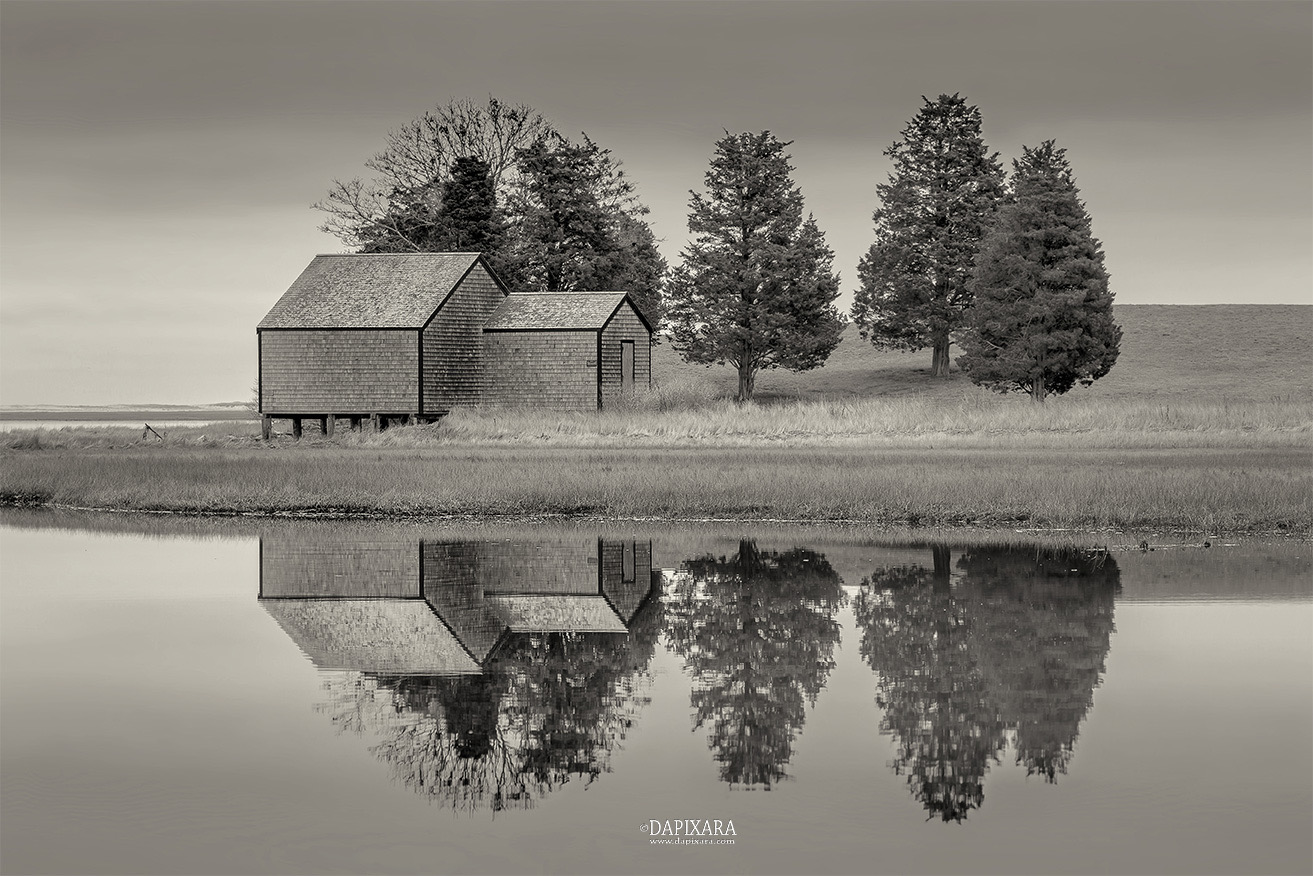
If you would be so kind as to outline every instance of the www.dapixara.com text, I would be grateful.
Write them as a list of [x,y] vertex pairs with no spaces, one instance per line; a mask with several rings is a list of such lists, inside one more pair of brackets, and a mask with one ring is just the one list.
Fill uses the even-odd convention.
[[640,826],[642,832],[651,835],[650,844],[660,844],[696,845],[703,844],[734,844],[736,833],[733,821],[679,819],[681,820],[652,820]]

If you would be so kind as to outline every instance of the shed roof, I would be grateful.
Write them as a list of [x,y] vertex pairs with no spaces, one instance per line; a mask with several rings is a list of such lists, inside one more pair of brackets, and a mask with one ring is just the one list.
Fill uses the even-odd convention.
[[258,325],[258,329],[318,328],[422,328],[448,295],[481,257],[479,253],[415,253],[411,254],[345,254],[316,256]]
[[600,596],[490,596],[489,600],[503,616],[509,629],[516,632],[612,632],[625,633],[627,629],[608,602]]
[[318,668],[404,674],[458,674],[480,672],[480,667],[423,600],[277,599],[259,599],[260,603]]
[[626,298],[626,292],[607,292],[527,293],[516,293],[505,298],[485,323],[484,330],[597,330],[603,328]]

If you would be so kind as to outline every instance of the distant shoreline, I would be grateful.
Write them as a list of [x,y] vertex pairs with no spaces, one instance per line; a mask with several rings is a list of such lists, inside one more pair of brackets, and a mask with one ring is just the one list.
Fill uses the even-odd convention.
[[235,421],[253,419],[256,415],[248,409],[220,407],[213,408],[163,407],[146,409],[102,408],[89,408],[81,408],[0,410],[0,422],[29,421],[73,422],[123,421],[129,423],[141,423],[153,420],[186,421]]

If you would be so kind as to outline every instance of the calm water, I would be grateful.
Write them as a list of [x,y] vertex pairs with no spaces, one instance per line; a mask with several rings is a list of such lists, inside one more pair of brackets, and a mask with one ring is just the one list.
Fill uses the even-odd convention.
[[[720,873],[1307,873],[1313,870],[1313,565],[1307,543],[1077,552],[976,541],[913,544],[830,530],[600,529],[467,529],[314,524],[217,524],[9,513],[0,518],[2,673],[0,712],[0,868],[7,873]],[[696,844],[660,843],[667,825],[707,831]]]
[[112,428],[130,431],[143,432],[146,424],[157,430],[207,426],[222,422],[235,422],[231,420],[180,420],[164,419],[154,420],[148,415],[139,420],[86,420],[62,419],[0,420],[0,433],[16,431],[37,430],[57,431],[64,429],[99,429]]

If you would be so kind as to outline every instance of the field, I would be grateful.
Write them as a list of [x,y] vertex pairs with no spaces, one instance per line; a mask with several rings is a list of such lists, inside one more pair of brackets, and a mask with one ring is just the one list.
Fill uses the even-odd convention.
[[[1110,374],[1087,389],[1078,388],[1067,396],[1053,400],[1059,404],[1077,401],[1216,401],[1279,397],[1313,404],[1313,306],[1116,306],[1115,315],[1124,332],[1119,361]],[[929,401],[988,400],[991,394],[972,385],[966,377],[955,372],[948,381],[935,381],[929,377],[930,351],[914,353],[878,352],[862,341],[850,327],[841,345],[822,368],[799,374],[772,370],[757,380],[759,401],[888,399],[913,397]],[[654,372],[670,382],[693,382],[725,397],[735,391],[734,375],[727,369],[688,366],[666,345],[660,345],[654,357]]]
[[305,440],[259,441],[256,421],[174,428],[162,440],[133,429],[66,429],[7,433],[1,457],[0,502],[205,513],[515,516],[576,515],[670,519],[732,518],[847,521],[876,524],[1309,533],[1313,517],[1313,393],[1308,353],[1313,333],[1313,307],[1137,307],[1117,308],[1125,333],[1121,360],[1107,379],[1041,405],[980,390],[961,375],[938,381],[928,377],[928,354],[879,353],[851,333],[824,368],[802,375],[771,371],[758,378],[759,400],[743,407],[726,399],[736,385],[730,370],[685,365],[666,344],[655,352],[655,392],[622,410],[579,415],[492,409],[459,411],[439,424],[323,439],[308,428]]

